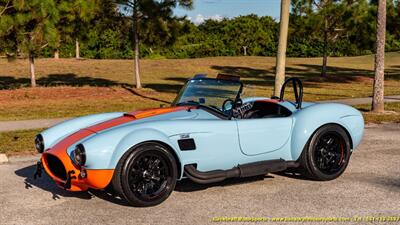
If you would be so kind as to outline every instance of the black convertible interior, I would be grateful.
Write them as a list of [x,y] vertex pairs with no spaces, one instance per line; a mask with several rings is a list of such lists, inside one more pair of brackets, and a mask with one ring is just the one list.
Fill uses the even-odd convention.
[[254,102],[252,107],[248,110],[243,113],[243,119],[268,118],[285,117],[286,117],[291,115],[291,111],[284,107],[274,102],[260,101],[256,101],[258,102]]
[[[294,106],[300,111],[302,104],[303,90],[303,86],[301,82],[298,78],[289,78],[284,82],[280,91],[280,96],[272,96],[270,100],[267,99],[243,103],[241,96],[243,88],[243,84],[240,80],[240,77],[228,75],[219,74],[216,79],[210,78],[206,78],[205,74],[200,74],[189,80],[182,89],[173,103],[174,106],[195,106],[204,110],[222,119],[230,120],[232,117],[242,119],[273,118],[288,117],[293,113],[288,109],[278,103],[286,100],[284,98],[286,86],[291,83],[293,87],[295,99]],[[221,100],[223,101],[220,107],[219,105]]]
[[[286,117],[291,116],[292,112],[283,106],[282,106],[276,102],[272,101],[257,101],[252,103],[246,103],[240,106],[236,109],[238,117],[244,119],[267,118],[273,118]],[[296,109],[301,109],[302,104],[303,90],[303,86],[301,81],[297,78],[288,78],[284,83],[281,89],[280,96],[279,98],[274,96],[273,95],[272,99],[279,99],[279,101],[284,101],[284,97],[286,86],[290,83],[292,83],[295,97],[295,103]]]

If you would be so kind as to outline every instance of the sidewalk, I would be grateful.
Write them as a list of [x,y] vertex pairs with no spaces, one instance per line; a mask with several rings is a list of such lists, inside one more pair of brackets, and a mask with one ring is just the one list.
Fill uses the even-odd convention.
[[[340,103],[350,105],[371,104],[370,103],[372,102],[372,98],[370,97],[366,97],[364,98],[360,98],[342,99],[334,100],[318,101],[321,103],[330,103],[328,102],[335,103]],[[396,95],[394,96],[385,96],[385,102],[400,102],[400,95]]]
[[68,118],[56,118],[54,119],[46,119],[30,120],[10,121],[0,121],[0,132],[11,131],[18,130],[37,129],[50,127],[65,120],[70,119]]
[[[0,132],[1,132],[30,129],[37,129],[50,127],[65,120],[70,118],[58,118],[54,119],[47,119],[31,120],[9,121],[0,121]],[[349,105],[353,105],[368,104],[372,102],[372,97],[367,97],[365,98],[359,98],[345,99],[333,100],[319,101],[319,103],[330,103],[328,102],[336,103],[340,103]],[[385,102],[400,102],[400,94],[395,96],[385,96]]]

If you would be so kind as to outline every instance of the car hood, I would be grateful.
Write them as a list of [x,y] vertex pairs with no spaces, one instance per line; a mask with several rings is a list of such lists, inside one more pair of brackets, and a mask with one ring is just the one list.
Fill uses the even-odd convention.
[[178,113],[172,114],[170,113],[188,110],[189,107],[183,106],[178,107],[173,107],[163,108],[149,109],[136,111],[125,113],[122,116],[109,120],[84,128],[87,130],[97,133],[107,129],[128,123],[134,122],[139,122],[155,120],[177,119],[184,118],[188,117]]
[[178,107],[172,107],[148,109],[124,113],[120,112],[114,113],[108,113],[98,114],[80,117],[64,121],[46,130],[41,133],[44,139],[45,149],[49,148],[73,134],[80,131],[85,130],[85,135],[80,138],[84,138],[90,134],[98,133],[119,126],[123,126],[124,124],[139,123],[149,121],[167,120],[178,119],[192,118],[196,116],[194,113],[190,114],[186,113],[190,107],[186,106],[180,106]]

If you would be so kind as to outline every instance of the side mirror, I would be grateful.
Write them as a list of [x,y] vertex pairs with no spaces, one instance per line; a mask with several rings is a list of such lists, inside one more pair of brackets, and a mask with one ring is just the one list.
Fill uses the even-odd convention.
[[223,111],[228,111],[232,109],[234,105],[234,101],[230,99],[226,100],[225,100],[222,107]]
[[199,103],[201,104],[205,104],[206,101],[205,98],[199,98]]

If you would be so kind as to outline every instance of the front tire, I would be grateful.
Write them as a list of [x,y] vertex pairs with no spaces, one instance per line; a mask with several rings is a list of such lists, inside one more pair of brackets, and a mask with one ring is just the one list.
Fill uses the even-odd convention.
[[307,177],[315,180],[326,181],[338,178],[345,170],[349,162],[351,153],[350,150],[350,140],[345,130],[338,125],[330,124],[321,127],[315,132],[304,149],[300,159],[301,171]]
[[153,142],[149,142],[133,148],[122,157],[117,166],[113,179],[113,187],[127,202],[133,206],[144,207],[157,205],[166,200],[175,188],[177,177],[177,165],[174,156],[162,145]]

